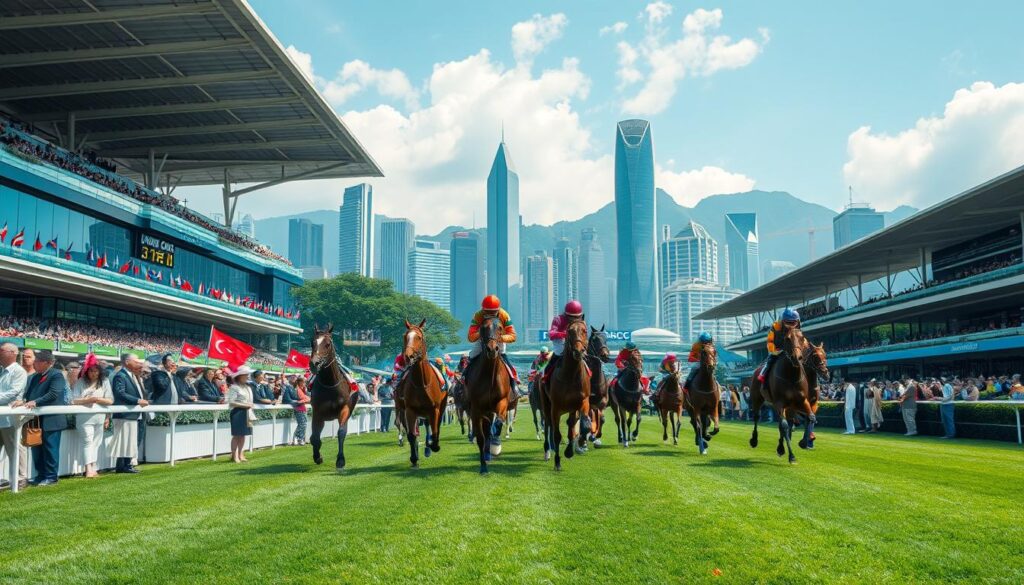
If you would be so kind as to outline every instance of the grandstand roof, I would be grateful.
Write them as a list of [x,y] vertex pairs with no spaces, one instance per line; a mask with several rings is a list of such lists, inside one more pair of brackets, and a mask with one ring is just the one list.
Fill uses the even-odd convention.
[[884,277],[888,274],[920,267],[922,260],[921,250],[941,249],[976,237],[986,229],[996,229],[1020,222],[1024,206],[1024,166],[1007,173],[938,203],[879,231],[865,237],[694,317],[698,319],[718,319],[750,314],[795,304],[845,289],[857,287],[858,274],[865,283]]
[[0,108],[64,144],[84,147],[119,163],[126,175],[143,180],[150,169],[151,152],[160,177],[170,185],[224,184],[226,169],[232,183],[252,183],[295,179],[383,176],[379,167],[291,59],[281,45],[244,0],[21,0],[0,3]]

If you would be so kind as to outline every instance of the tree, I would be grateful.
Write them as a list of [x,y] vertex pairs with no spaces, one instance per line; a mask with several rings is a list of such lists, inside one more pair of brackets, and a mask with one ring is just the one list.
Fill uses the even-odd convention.
[[422,298],[397,292],[390,281],[365,277],[350,273],[328,279],[309,281],[291,292],[301,311],[304,334],[307,344],[314,324],[334,323],[336,332],[345,329],[376,329],[381,331],[381,347],[375,351],[379,359],[397,354],[402,351],[406,319],[414,323],[426,320],[425,332],[430,349],[436,350],[458,342],[460,324],[448,311]]

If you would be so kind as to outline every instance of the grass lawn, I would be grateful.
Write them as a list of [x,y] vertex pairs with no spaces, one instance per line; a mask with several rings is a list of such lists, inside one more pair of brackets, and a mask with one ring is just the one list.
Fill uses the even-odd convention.
[[0,494],[0,583],[127,582],[576,583],[869,583],[1024,582],[1023,449],[1013,444],[875,435],[844,436],[829,430],[819,431],[816,451],[797,453],[798,465],[791,466],[774,454],[773,428],[767,428],[756,451],[748,447],[749,425],[725,422],[706,457],[697,456],[687,425],[680,446],[662,445],[660,425],[648,417],[636,448],[606,447],[566,461],[560,474],[544,462],[530,422],[521,422],[487,477],[477,475],[476,451],[449,426],[442,429],[442,451],[410,471],[407,450],[396,446],[393,434],[350,436],[346,446],[350,468],[339,476],[332,467],[336,442],[328,440],[324,467],[313,466],[309,448],[292,447],[256,452],[247,465],[202,460],[144,467],[141,475],[61,480],[58,487]]

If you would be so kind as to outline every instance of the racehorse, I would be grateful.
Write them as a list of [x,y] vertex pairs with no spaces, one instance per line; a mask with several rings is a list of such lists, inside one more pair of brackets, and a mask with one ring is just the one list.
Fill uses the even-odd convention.
[[[805,371],[808,378],[808,400],[812,413],[817,414],[820,390],[819,379],[829,379],[829,372],[827,364],[827,357],[823,343],[816,345],[810,344],[804,362]],[[805,416],[806,423],[803,438],[798,442],[801,449],[813,449],[815,437],[813,431],[814,424]]]
[[[453,384],[452,397],[458,421],[460,425],[460,435],[466,436],[466,415],[468,408],[466,397],[466,391],[464,379],[459,375]],[[470,429],[470,439],[472,439],[471,428]]]
[[514,383],[513,383],[509,399],[506,417],[507,417],[507,423],[505,431],[505,437],[506,439],[510,438],[517,415],[518,411],[519,401],[523,395],[520,391],[519,385]]
[[771,403],[779,420],[780,439],[776,450],[779,458],[788,452],[790,464],[796,463],[791,446],[792,426],[796,421],[798,415],[802,414],[807,417],[809,430],[816,422],[816,418],[808,399],[809,393],[809,381],[804,363],[804,354],[808,344],[799,330],[792,328],[782,340],[782,355],[776,360],[766,376],[770,383],[767,389],[762,387],[756,371],[751,381],[751,404],[754,426],[750,442],[751,447],[757,448],[758,436],[757,430],[761,407],[766,401]]
[[322,442],[321,437],[325,423],[329,420],[337,420],[339,427],[337,432],[338,452],[336,459],[336,469],[340,470],[345,467],[344,444],[347,433],[347,423],[359,399],[356,383],[341,367],[338,361],[332,336],[333,325],[329,324],[322,332],[315,323],[312,344],[310,366],[315,375],[310,383],[312,416],[312,434],[310,441],[313,448],[313,460],[318,465],[322,464],[321,448]]
[[545,429],[544,424],[539,384],[543,372],[537,372],[529,381],[528,385],[529,391],[529,403],[535,427],[537,441],[541,439],[541,432]]
[[428,457],[434,452],[440,451],[439,436],[440,420],[447,404],[447,395],[436,372],[427,359],[427,344],[424,331],[425,319],[418,325],[413,325],[406,320],[403,352],[406,368],[395,395],[401,395],[404,416],[402,420],[410,447],[410,461],[413,468],[417,468],[419,459],[417,436],[419,431],[418,426],[418,419],[422,417],[426,421],[427,433],[424,450],[424,456]]
[[[639,350],[635,350],[618,376],[610,393],[614,417],[618,432],[618,442],[628,448],[631,440],[635,442],[638,438],[641,419],[642,395],[642,357]],[[631,431],[634,415],[636,419],[636,429]]]
[[[701,456],[707,454],[708,444],[712,437],[719,432],[719,414],[718,405],[720,398],[720,388],[715,377],[715,371],[717,364],[717,352],[713,346],[701,344],[701,355],[697,373],[691,383],[688,391],[685,395],[685,405],[690,417],[690,421],[695,433],[695,443]],[[713,421],[714,427],[709,433],[708,428]]]
[[682,413],[685,399],[683,390],[678,371],[674,370],[661,380],[653,398],[653,402],[657,408],[663,427],[663,442],[668,441],[668,425],[671,424],[672,430],[673,445],[678,445],[678,438],[680,430]]
[[469,370],[469,375],[465,380],[472,432],[478,446],[481,475],[488,473],[487,461],[501,453],[500,435],[502,423],[505,421],[513,383],[511,375],[500,355],[499,340],[502,327],[496,315],[485,316],[479,328],[480,337],[479,342],[484,349]]
[[600,448],[604,418],[604,410],[608,405],[609,399],[607,379],[601,366],[610,361],[610,354],[607,344],[607,338],[604,324],[599,330],[592,327],[587,347],[586,362],[591,371],[590,394],[590,413],[591,429],[590,438],[595,446]]
[[567,327],[563,353],[548,380],[541,380],[541,391],[543,412],[546,428],[544,446],[545,460],[549,460],[553,450],[555,458],[555,470],[561,470],[561,456],[558,450],[562,439],[560,425],[562,415],[567,413],[567,443],[564,454],[568,458],[572,458],[576,447],[576,423],[580,421],[581,433],[586,433],[589,429],[590,396],[591,392],[590,384],[591,378],[586,366],[585,357],[588,340],[586,324],[582,318],[572,321]]

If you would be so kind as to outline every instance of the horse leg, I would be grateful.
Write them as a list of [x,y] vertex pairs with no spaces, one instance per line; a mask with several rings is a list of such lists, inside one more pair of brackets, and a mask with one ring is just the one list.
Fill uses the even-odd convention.
[[406,428],[406,437],[409,444],[411,468],[418,468],[419,464],[418,445],[417,436],[419,423],[417,414],[406,406],[405,416]]
[[434,415],[430,423],[430,434],[427,445],[432,452],[440,452],[440,445],[439,441],[440,427],[442,417],[446,411],[446,407],[443,404],[435,408]]
[[703,454],[704,453],[703,440],[703,432],[700,421],[701,413],[697,412],[693,412],[690,414],[691,424],[694,428],[695,438],[695,444],[698,448],[698,453]]
[[710,432],[710,436],[714,436],[720,432],[720,415],[718,409],[715,409],[712,415],[712,421],[714,425],[712,431]]
[[322,443],[321,436],[325,425],[325,421],[318,418],[319,417],[315,417],[312,426],[312,433],[310,440],[313,450],[313,459],[316,465],[322,464],[323,460],[320,451]]
[[345,468],[346,462],[344,454],[344,445],[347,434],[347,423],[351,414],[350,408],[346,405],[339,414],[338,421],[339,426],[337,431],[338,451],[336,458],[336,470],[340,471]]
[[575,449],[578,448],[577,441],[576,425],[579,419],[578,412],[574,411],[568,414],[567,419],[567,444],[565,450],[565,457],[571,459],[575,453]]
[[663,443],[667,443],[668,438],[668,434],[669,414],[667,410],[659,407],[659,414],[663,427]]
[[760,413],[762,409],[763,401],[760,397],[760,392],[753,393],[752,391],[750,406],[752,415],[753,425],[752,434],[749,443],[752,448],[756,448],[758,445],[758,425],[760,418]]
[[485,455],[486,448],[483,417],[471,409],[470,416],[470,425],[477,444],[479,455],[479,471],[482,475],[488,473],[487,462]]
[[795,457],[792,450],[791,443],[792,430],[793,424],[787,417],[782,419],[783,424],[785,444],[788,454],[788,459],[790,464],[795,463]]
[[618,443],[621,444],[625,444],[625,435],[622,428],[622,422],[619,403],[615,403],[613,406],[613,414],[616,426]]
[[551,437],[551,450],[554,454],[555,464],[555,471],[561,471],[561,454],[559,450],[560,444],[562,438],[559,426],[561,415],[552,403],[549,410],[548,426]]
[[637,404],[636,415],[636,426],[632,434],[632,438],[634,442],[638,441],[639,430],[642,419],[642,399],[639,399]]
[[776,451],[778,456],[781,457],[786,453],[785,446],[786,437],[789,424],[786,418],[784,409],[776,405],[775,408],[776,413],[779,420],[778,424],[779,428],[779,440]]

